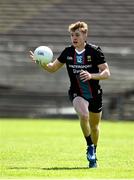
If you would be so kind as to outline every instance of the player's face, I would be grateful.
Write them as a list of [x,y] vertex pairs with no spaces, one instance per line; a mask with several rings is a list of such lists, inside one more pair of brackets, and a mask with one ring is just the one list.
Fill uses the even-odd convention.
[[84,48],[86,39],[86,33],[84,33],[79,30],[74,30],[76,31],[73,31],[69,34],[71,34],[71,41],[73,45],[76,49],[80,49],[80,50]]

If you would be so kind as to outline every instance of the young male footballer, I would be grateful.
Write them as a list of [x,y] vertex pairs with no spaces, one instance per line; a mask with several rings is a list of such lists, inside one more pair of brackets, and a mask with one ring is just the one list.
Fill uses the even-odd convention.
[[[104,55],[100,47],[92,44],[87,43],[88,25],[84,22],[78,22],[69,25],[69,30],[71,37],[71,41],[72,45],[65,48],[62,52],[59,57],[52,62],[48,64],[40,64],[44,69],[52,73],[60,69],[65,63],[67,69],[70,81],[70,87],[68,93],[73,106],[77,113],[80,120],[80,125],[87,144],[87,151],[86,155],[89,162],[89,168],[93,168],[97,167],[97,160],[96,151],[99,135],[99,123],[101,119],[102,113],[102,90],[99,84],[99,80],[104,80],[110,77],[110,71],[107,63],[106,63]],[[32,51],[30,51],[30,56],[35,63],[34,55]]]

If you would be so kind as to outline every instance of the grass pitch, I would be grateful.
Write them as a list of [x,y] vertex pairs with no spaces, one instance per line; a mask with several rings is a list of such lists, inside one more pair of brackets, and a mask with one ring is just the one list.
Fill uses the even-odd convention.
[[87,162],[85,152],[86,154],[86,144],[80,129],[79,121],[61,120],[39,119],[35,120],[23,119],[17,119],[11,120],[5,119],[1,119],[0,122],[0,155],[0,174],[0,178],[16,178],[21,179],[25,178],[32,179],[41,179],[39,178],[48,179],[95,179],[108,179],[106,178],[113,179],[125,179],[134,178],[134,122],[110,122],[102,121],[100,126],[100,137],[97,152],[99,166],[97,169],[91,169],[87,168],[88,163]]

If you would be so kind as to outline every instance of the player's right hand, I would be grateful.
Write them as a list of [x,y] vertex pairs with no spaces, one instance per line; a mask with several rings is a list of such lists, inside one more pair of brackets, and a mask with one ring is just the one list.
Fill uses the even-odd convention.
[[30,55],[30,57],[34,63],[41,65],[41,62],[40,61],[35,59],[34,54],[32,51],[29,51]]
[[36,63],[36,61],[34,57],[34,54],[31,50],[29,51],[30,55],[29,55],[33,62]]

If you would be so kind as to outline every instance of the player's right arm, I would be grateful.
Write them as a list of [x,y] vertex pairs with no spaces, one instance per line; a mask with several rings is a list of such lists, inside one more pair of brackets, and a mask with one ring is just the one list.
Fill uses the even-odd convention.
[[[51,73],[55,72],[61,68],[64,64],[65,63],[61,63],[58,59],[55,59],[54,61],[47,64],[44,63],[40,64],[42,68],[46,70]],[[30,52],[30,57],[32,60],[32,61],[36,63],[36,60],[34,59],[34,55],[32,51],[28,51]]]
[[49,72],[53,73],[54,72],[55,72],[61,68],[64,64],[62,63],[57,59],[54,60],[54,61],[47,64],[43,63],[45,64],[41,64],[42,67]]

